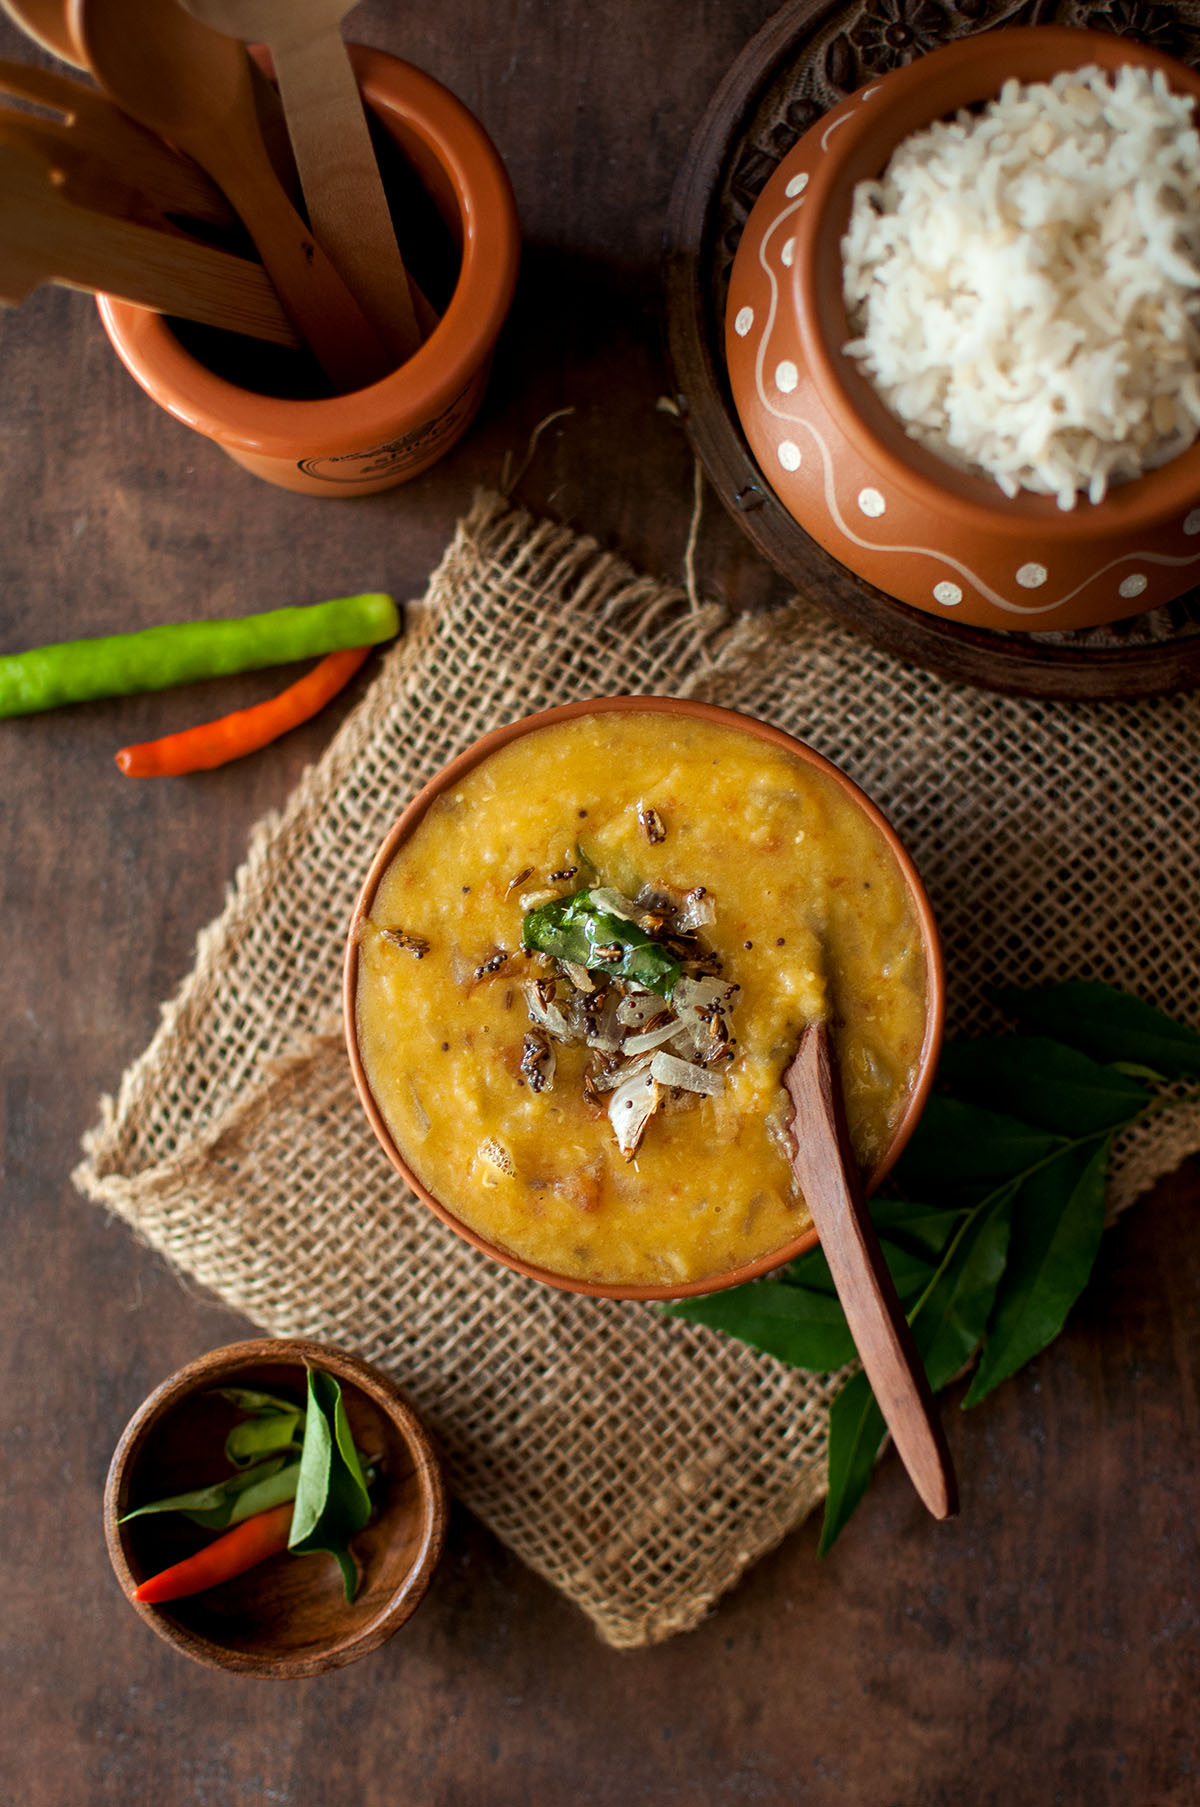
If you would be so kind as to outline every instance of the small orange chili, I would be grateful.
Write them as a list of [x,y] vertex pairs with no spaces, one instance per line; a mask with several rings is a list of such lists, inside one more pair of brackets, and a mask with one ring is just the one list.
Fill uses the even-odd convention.
[[329,653],[306,675],[273,698],[220,719],[157,740],[121,748],[114,757],[121,771],[131,777],[173,776],[213,768],[260,749],[294,727],[311,718],[346,685],[365,660],[371,648],[366,646]]
[[192,1595],[236,1577],[267,1558],[287,1548],[295,1501],[288,1501],[248,1518],[190,1557],[143,1581],[134,1591],[133,1598],[137,1602],[157,1604]]

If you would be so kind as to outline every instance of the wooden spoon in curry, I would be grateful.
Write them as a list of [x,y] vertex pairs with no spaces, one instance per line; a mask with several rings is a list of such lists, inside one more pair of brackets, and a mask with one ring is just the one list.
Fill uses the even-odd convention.
[[815,1022],[805,1028],[798,1051],[782,1078],[796,1109],[792,1123],[793,1170],[816,1227],[859,1356],[897,1450],[922,1501],[936,1518],[945,1519],[958,1511],[957,1487],[951,1458],[926,1373],[889,1272],[867,1208],[849,1139],[827,1023]]

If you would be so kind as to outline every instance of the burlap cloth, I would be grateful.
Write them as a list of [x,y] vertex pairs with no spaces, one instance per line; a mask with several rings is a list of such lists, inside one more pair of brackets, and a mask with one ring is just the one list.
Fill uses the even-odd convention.
[[[409,796],[452,755],[493,725],[572,698],[631,691],[701,697],[779,722],[842,765],[885,809],[917,858],[942,927],[949,965],[951,1030],[986,1027],[989,986],[1088,975],[1127,986],[1200,1025],[1194,906],[1200,891],[1200,695],[1126,704],[1062,705],[980,693],[901,666],[803,605],[740,620],[636,574],[593,544],[486,495],[479,497],[369,691],[283,811],[259,824],[222,916],[200,935],[195,966],[89,1138],[76,1182],[183,1270],[274,1334],[316,1337],[350,1347],[395,1374],[439,1438],[453,1489],[517,1554],[580,1605],[610,1645],[639,1647],[693,1626],[743,1569],[801,1521],[822,1495],[828,1404],[839,1378],[804,1376],[715,1333],[661,1316],[652,1306],[592,1301],[530,1283],[481,1257],[406,1192],[374,1141],[352,1088],[337,1019],[343,937],[351,906],[376,844]],[[1166,1115],[1121,1154],[1111,1200],[1117,1209],[1200,1145],[1200,1108]]]

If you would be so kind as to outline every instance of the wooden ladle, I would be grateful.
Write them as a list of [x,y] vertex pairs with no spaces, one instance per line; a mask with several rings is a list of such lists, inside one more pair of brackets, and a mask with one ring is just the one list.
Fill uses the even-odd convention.
[[848,1136],[828,1026],[819,1021],[808,1025],[783,1081],[795,1107],[792,1130],[794,1173],[809,1209],[862,1364],[898,1452],[922,1501],[936,1518],[943,1519],[958,1512],[957,1488],[952,1461],[927,1376],[888,1270],[864,1198]]
[[249,59],[244,45],[195,21],[175,0],[71,0],[70,27],[96,78],[120,107],[198,162],[225,193],[252,238],[286,311],[336,388],[355,389],[380,378],[392,364],[369,321],[285,193],[266,154],[255,111]]
[[270,53],[311,226],[397,362],[412,355],[422,341],[413,296],[396,237],[360,94],[340,30],[341,21],[357,0],[181,0],[192,16],[218,31],[246,41],[264,43]]

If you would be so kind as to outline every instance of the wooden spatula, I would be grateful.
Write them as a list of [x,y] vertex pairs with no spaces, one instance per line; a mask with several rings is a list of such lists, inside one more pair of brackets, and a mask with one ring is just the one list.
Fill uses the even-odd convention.
[[227,226],[235,224],[236,216],[220,190],[198,166],[127,115],[90,83],[64,74],[0,58],[0,93],[31,102],[62,117],[57,121],[36,121],[60,126],[64,144],[68,137],[82,157],[135,178],[137,186],[162,212]]
[[0,104],[0,144],[28,152],[53,171],[59,185],[75,205],[166,231],[174,229],[167,209],[110,159],[98,157],[93,151],[82,147],[69,124],[62,120],[36,115]]
[[957,1488],[951,1458],[925,1371],[889,1273],[863,1195],[856,1162],[850,1146],[827,1024],[814,1022],[805,1029],[798,1052],[782,1078],[796,1109],[792,1125],[794,1173],[814,1221],[859,1356],[898,1452],[921,1499],[935,1518],[944,1519],[958,1511]]
[[266,154],[255,112],[248,55],[243,45],[202,25],[173,0],[72,0],[71,28],[92,71],[111,98],[143,124],[195,159],[223,190],[251,236],[284,307],[334,385],[341,390],[359,388],[381,377],[393,363],[357,302],[285,194]]
[[296,346],[300,343],[261,266],[177,234],[162,232],[77,205],[68,197],[45,157],[0,141],[0,300],[16,305],[44,281],[117,296],[135,304],[282,345]]
[[339,26],[357,0],[181,0],[191,14],[217,30],[243,40],[265,44],[272,59],[310,223],[397,361],[410,356],[422,340],[413,300],[393,226],[362,103]]

